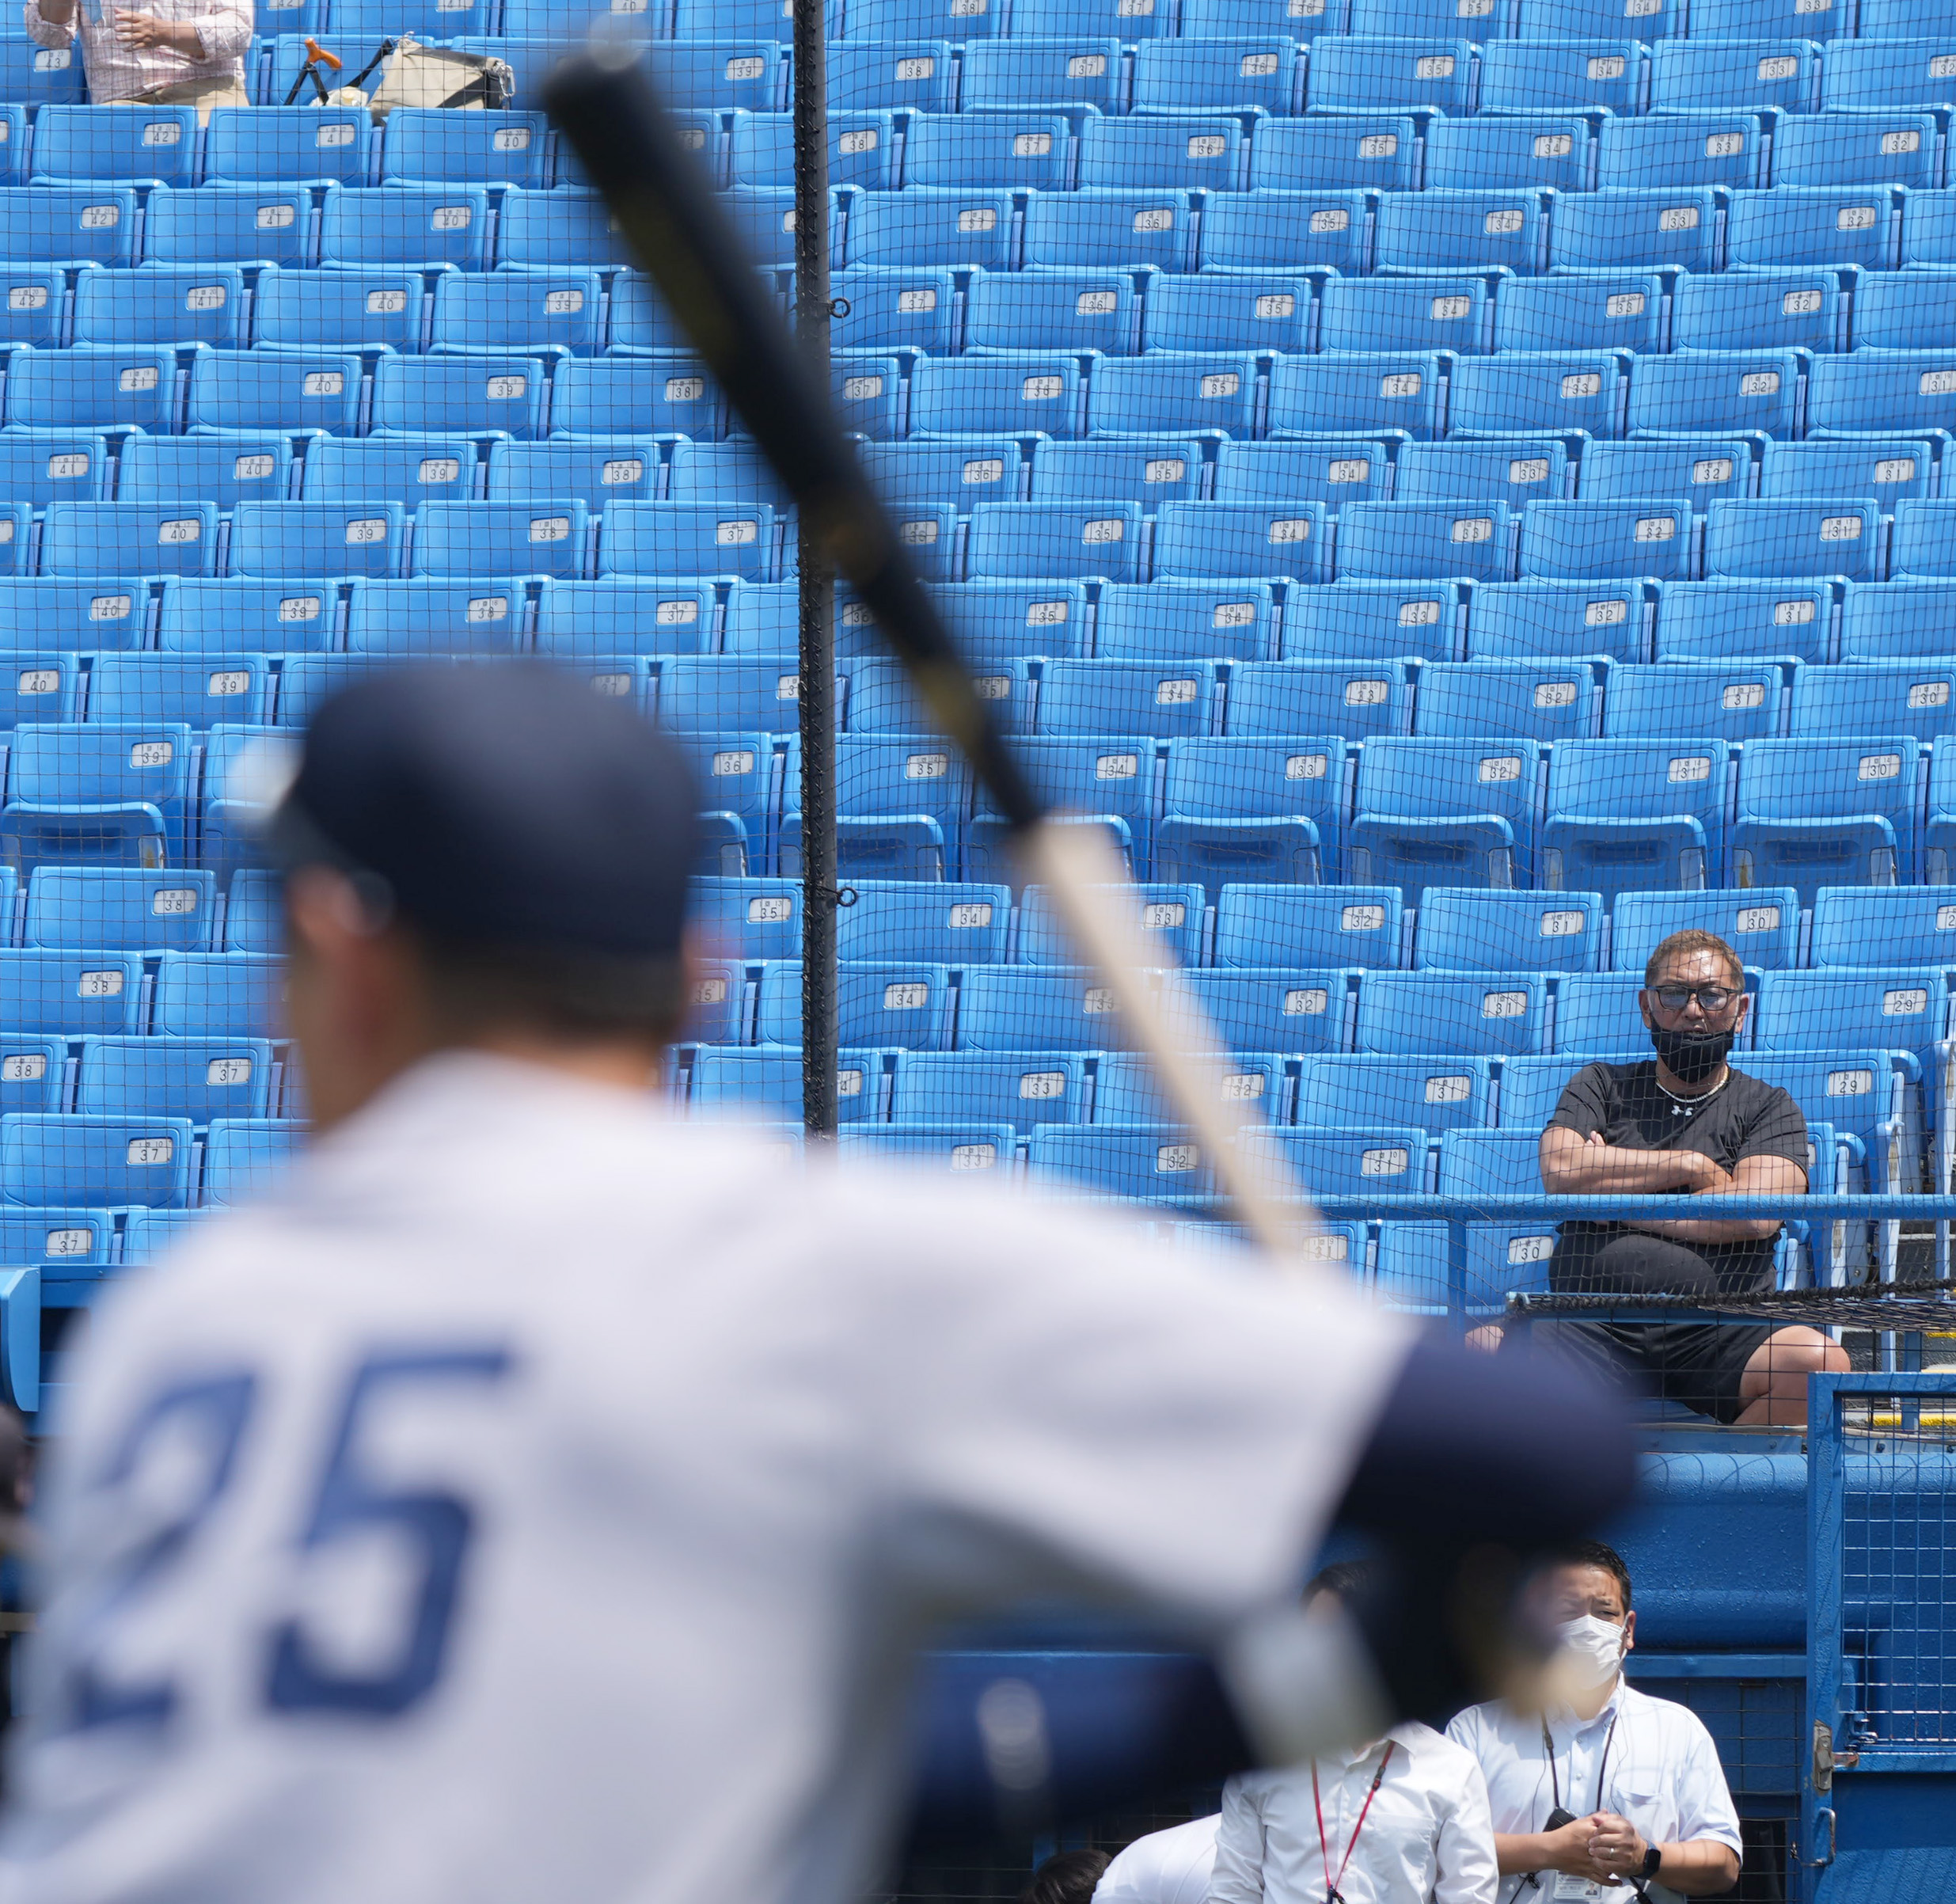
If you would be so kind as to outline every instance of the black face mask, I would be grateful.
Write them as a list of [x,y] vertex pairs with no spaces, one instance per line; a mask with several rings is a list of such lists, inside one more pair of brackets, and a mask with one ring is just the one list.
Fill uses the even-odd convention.
[[1715,1075],[1726,1060],[1736,1036],[1734,1031],[1694,1032],[1666,1029],[1654,1024],[1649,1028],[1656,1055],[1681,1083],[1690,1085],[1703,1082]]

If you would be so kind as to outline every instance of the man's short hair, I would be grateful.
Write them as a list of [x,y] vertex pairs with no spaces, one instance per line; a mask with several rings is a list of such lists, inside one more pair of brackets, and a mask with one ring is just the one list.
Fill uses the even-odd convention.
[[1744,989],[1744,964],[1734,948],[1718,935],[1705,929],[1690,928],[1671,934],[1661,941],[1650,956],[1646,965],[1643,983],[1646,988],[1656,985],[1660,971],[1670,960],[1704,952],[1715,952],[1726,963],[1736,988]]
[[427,973],[431,1009],[446,1034],[464,1039],[496,1027],[522,1026],[549,1036],[574,1040],[595,1040],[621,1037],[665,1043],[678,1034],[686,1014],[685,967],[678,959],[629,957],[581,948],[499,946],[461,942],[410,928]]
[[1106,1851],[1081,1849],[1061,1851],[1047,1858],[1036,1869],[1020,1896],[1019,1904],[1088,1904],[1100,1878],[1111,1861]]
[[1631,1578],[1626,1563],[1615,1549],[1600,1541],[1589,1540],[1571,1542],[1552,1550],[1545,1564],[1551,1568],[1593,1568],[1610,1574],[1618,1584],[1626,1612],[1632,1606]]
[[1321,1595],[1329,1593],[1344,1601],[1362,1593],[1371,1583],[1375,1571],[1370,1563],[1362,1560],[1333,1562],[1319,1571],[1307,1583],[1303,1595],[1304,1604],[1308,1606]]

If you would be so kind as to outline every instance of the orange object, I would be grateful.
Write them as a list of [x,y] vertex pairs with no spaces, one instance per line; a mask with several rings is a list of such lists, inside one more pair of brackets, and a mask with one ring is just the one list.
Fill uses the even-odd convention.
[[342,70],[343,62],[338,56],[320,47],[316,40],[309,37],[304,42],[310,63],[324,63],[329,70],[337,72]]

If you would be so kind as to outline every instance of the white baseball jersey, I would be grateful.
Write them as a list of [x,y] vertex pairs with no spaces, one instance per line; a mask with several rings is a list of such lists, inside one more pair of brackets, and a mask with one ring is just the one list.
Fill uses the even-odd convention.
[[743,1131],[680,1122],[648,1098],[477,1054],[422,1064],[316,1148],[271,1202],[218,1221],[109,1302],[82,1362],[47,1500],[51,1570],[13,1816],[0,1854],[3,1904],[826,1904],[858,1883],[890,1820],[910,1654],[936,1619],[1057,1594],[1162,1608],[1208,1630],[1290,1595],[1409,1340],[1354,1298],[1182,1267],[1119,1227],[921,1176],[789,1166]]

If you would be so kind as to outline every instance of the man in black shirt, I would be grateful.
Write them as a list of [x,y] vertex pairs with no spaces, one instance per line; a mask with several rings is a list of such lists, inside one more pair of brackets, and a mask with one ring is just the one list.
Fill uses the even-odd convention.
[[[1802,1112],[1787,1093],[1730,1067],[1726,1058],[1749,1010],[1742,965],[1734,949],[1713,933],[1693,929],[1666,937],[1649,959],[1639,1005],[1657,1056],[1634,1064],[1591,1063],[1569,1082],[1540,1140],[1540,1173],[1550,1193],[1804,1194],[1808,1139]],[[1664,1396],[1729,1424],[1798,1426],[1806,1423],[1807,1375],[1850,1366],[1844,1351],[1819,1329],[1700,1324],[1583,1324],[1537,1325],[1545,1347],[1638,1370]],[[1777,1221],[1677,1220],[1563,1224],[1549,1270],[1557,1293],[1745,1294],[1772,1287]]]

